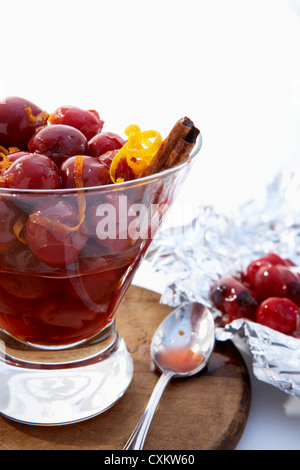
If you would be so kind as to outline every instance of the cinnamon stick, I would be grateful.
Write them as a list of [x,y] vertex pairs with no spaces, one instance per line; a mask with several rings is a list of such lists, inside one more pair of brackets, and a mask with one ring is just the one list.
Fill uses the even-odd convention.
[[[188,151],[187,148],[193,146],[194,144],[188,136],[190,132],[194,133],[196,128],[195,128],[193,123],[188,117],[184,117],[176,122],[169,134],[163,142],[161,146],[156,154],[141,176],[147,176],[155,174],[159,172],[166,167],[168,160],[174,150],[173,156],[171,158],[173,165],[178,163],[177,159],[182,156],[182,152],[184,149],[184,155]],[[181,145],[184,148],[180,149]]]
[[150,164],[145,170],[143,176],[147,176],[155,174],[165,169],[169,168],[178,164],[185,160],[190,154],[195,144],[200,131],[195,127],[193,123],[188,117],[185,117],[176,122],[169,134],[163,142],[157,153],[152,160]]
[[198,136],[200,132],[197,128],[193,126],[185,138],[179,138],[179,139],[168,157],[164,166],[164,170],[170,168],[184,161],[190,154],[195,145]]

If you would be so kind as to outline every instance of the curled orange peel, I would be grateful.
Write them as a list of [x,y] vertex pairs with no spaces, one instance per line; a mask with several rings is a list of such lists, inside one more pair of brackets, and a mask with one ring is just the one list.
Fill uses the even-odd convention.
[[28,121],[31,123],[41,122],[48,119],[49,115],[47,112],[43,111],[41,111],[36,117],[33,113],[31,108],[29,107],[24,107],[24,108]]
[[148,166],[162,144],[162,138],[160,132],[153,130],[141,131],[139,126],[132,124],[125,129],[125,133],[128,137],[127,141],[121,149],[117,152],[112,161],[110,167],[110,177],[113,183],[123,182],[125,178],[116,178],[116,174],[120,161],[125,159],[129,167],[131,168],[135,175],[141,175],[147,166]]
[[19,150],[19,148],[17,147],[10,147],[7,149],[4,147],[0,145],[0,151],[1,153],[6,155],[6,156],[12,153],[18,152]]
[[26,244],[26,243],[25,239],[21,236],[21,233],[26,223],[27,217],[28,216],[24,213],[20,215],[20,216],[16,221],[13,227],[13,232],[17,239],[24,244]]
[[5,179],[2,175],[3,171],[9,168],[12,163],[9,159],[8,157],[9,151],[8,151],[3,147],[0,146],[0,183],[5,183],[5,181],[8,182],[14,178],[12,177],[14,176],[10,175]]

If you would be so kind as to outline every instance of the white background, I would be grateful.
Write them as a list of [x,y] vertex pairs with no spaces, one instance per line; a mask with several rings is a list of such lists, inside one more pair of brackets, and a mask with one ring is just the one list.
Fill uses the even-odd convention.
[[[0,45],[0,96],[18,95],[31,100],[49,111],[65,103],[99,110],[110,109],[112,113],[127,112],[120,105],[123,99],[130,98],[157,104],[192,118],[200,128],[203,136],[203,147],[178,203],[211,203],[225,211],[233,209],[262,190],[283,167],[299,165],[300,155],[300,0],[150,0],[52,0],[48,2],[40,0],[1,0],[0,7],[1,28]],[[253,399],[250,417],[239,448],[244,449],[300,449],[300,421],[298,400],[287,400],[287,396],[253,378]]]

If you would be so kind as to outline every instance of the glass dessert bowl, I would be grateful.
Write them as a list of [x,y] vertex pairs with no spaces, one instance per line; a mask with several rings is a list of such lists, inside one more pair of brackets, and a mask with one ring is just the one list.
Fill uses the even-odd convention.
[[[12,419],[30,424],[51,425],[71,423],[95,416],[110,407],[124,394],[132,379],[133,367],[131,356],[115,325],[116,311],[165,215],[169,209],[189,170],[194,157],[201,148],[201,136],[188,118],[178,121],[164,141],[155,131],[141,132],[137,126],[129,126],[126,140],[110,133],[102,133],[103,122],[98,120],[98,128],[94,137],[89,136],[89,147],[80,148],[81,141],[72,155],[57,151],[58,144],[53,145],[53,138],[59,134],[59,144],[66,142],[62,133],[65,123],[57,124],[57,113],[52,115],[48,123],[39,123],[46,116],[27,108],[26,115],[36,126],[25,146],[20,138],[15,149],[8,140],[0,149],[2,160],[0,198],[0,214],[2,223],[0,235],[0,375],[1,386],[0,413]],[[44,135],[50,130],[59,132],[48,137]],[[101,144],[94,143],[99,134],[102,138]],[[1,107],[0,103],[0,139],[1,135]]]

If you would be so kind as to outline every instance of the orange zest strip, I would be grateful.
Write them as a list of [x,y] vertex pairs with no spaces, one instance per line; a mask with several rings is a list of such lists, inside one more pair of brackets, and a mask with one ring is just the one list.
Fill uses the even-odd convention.
[[29,217],[32,223],[35,223],[49,229],[52,229],[59,232],[67,231],[68,232],[74,232],[78,230],[81,226],[84,221],[85,217],[86,203],[84,192],[80,191],[77,194],[77,198],[79,214],[79,221],[77,225],[73,227],[53,219],[46,217],[44,217],[38,214],[31,214]]
[[0,171],[2,174],[2,171],[8,168],[12,163],[7,157],[8,156],[4,153],[0,152],[0,159],[1,157],[0,166]]
[[[77,200],[79,220],[77,225],[73,227],[58,221],[45,217],[41,216],[38,214],[31,214],[29,217],[32,222],[57,231],[62,231],[75,232],[80,228],[83,223],[85,219],[86,205],[86,201],[84,191],[77,191]],[[75,157],[74,173],[74,177],[75,187],[79,188],[83,188],[82,174],[84,162],[84,157],[80,155]]]
[[48,113],[44,111],[40,112],[37,116],[34,116],[30,107],[25,107],[24,109],[28,119],[30,123],[40,122],[44,120],[47,120],[49,115]]
[[125,144],[114,157],[110,166],[110,178],[115,183],[123,182],[124,178],[116,178],[116,172],[121,160],[125,159],[128,165],[136,175],[141,175],[159,149],[162,143],[162,138],[160,133],[154,130],[150,130],[141,132],[139,126],[132,124],[125,129],[125,134],[129,137]]
[[5,178],[2,175],[3,171],[10,167],[10,165],[13,163],[7,158],[8,153],[3,153],[1,150],[0,152],[0,183],[4,183],[7,182],[7,183],[13,180],[13,175],[10,175]]
[[13,228],[13,232],[17,239],[24,244],[27,244],[25,240],[21,235],[21,233],[26,223],[27,218],[27,214],[25,214],[23,213],[17,220],[14,225]]
[[75,155],[74,172],[74,179],[75,187],[78,188],[82,188],[83,186],[83,182],[82,177],[84,162],[84,157],[81,155],[77,155],[76,157]]
[[17,152],[18,152],[21,150],[17,147],[9,147],[9,149],[7,149],[4,147],[0,145],[0,154],[3,154],[7,156],[7,155]]
[[17,147],[9,147],[8,154],[10,154],[15,153],[20,151],[21,150]]
[[8,155],[9,151],[4,147],[0,145],[0,153],[3,154]]

